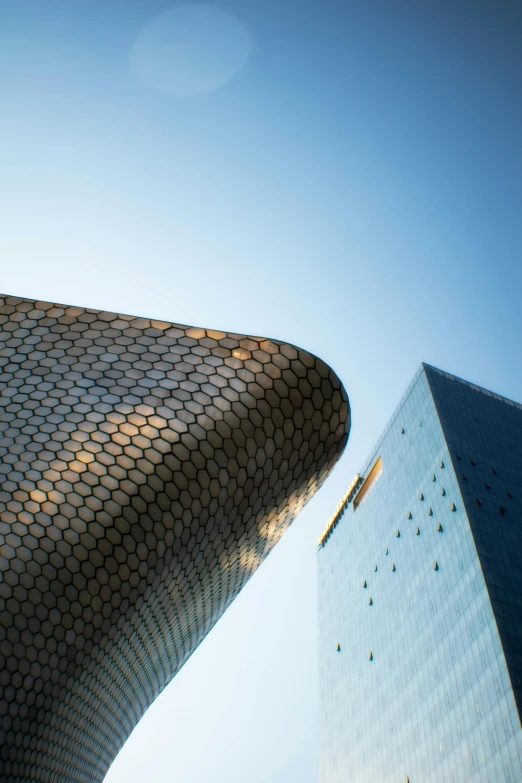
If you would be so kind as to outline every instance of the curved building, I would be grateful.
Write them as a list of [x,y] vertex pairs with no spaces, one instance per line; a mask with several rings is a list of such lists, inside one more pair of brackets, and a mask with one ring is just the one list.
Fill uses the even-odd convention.
[[102,781],[112,761],[144,712],[196,648],[300,510],[327,477],[346,445],[350,423],[348,399],[340,380],[324,362],[302,350],[281,342],[12,297],[0,298],[0,776],[2,782],[94,783]]

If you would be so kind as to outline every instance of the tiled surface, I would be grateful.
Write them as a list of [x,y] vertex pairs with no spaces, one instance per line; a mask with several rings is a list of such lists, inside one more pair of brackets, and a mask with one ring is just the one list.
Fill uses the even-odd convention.
[[[510,510],[511,522],[491,506],[481,520],[491,539],[480,532],[459,475],[461,461],[456,459],[457,437],[463,459],[477,463],[468,470],[486,470],[492,461],[496,464],[499,493],[506,492],[500,477],[516,486],[516,457],[511,419],[503,429],[493,422],[488,407],[493,400],[496,417],[515,416],[520,425],[522,410],[447,377],[428,367],[420,369],[361,473],[366,477],[379,455],[383,462],[383,473],[357,509],[350,503],[326,544],[319,549],[319,596],[321,724],[320,783],[435,783],[519,783],[522,779],[522,735],[515,697],[503,647],[502,622],[496,601],[490,601],[487,561],[503,562],[502,575],[518,583],[520,561],[510,555],[516,538],[515,504]],[[514,618],[517,589],[502,598]],[[485,431],[496,426],[497,434]],[[466,419],[471,410],[474,421]]]
[[0,299],[0,772],[1,783],[21,783],[29,780],[83,783],[100,781],[140,716],[188,658],[335,464],[346,443],[350,419],[347,396],[338,378],[320,359],[285,343],[91,310],[7,297]]

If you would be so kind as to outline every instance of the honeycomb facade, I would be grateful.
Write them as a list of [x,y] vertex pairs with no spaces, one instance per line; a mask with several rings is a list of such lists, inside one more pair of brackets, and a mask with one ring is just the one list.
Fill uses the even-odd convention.
[[3,783],[46,781],[83,783],[100,781],[135,724],[216,622],[294,518],[326,478],[345,447],[350,425],[349,402],[340,380],[324,362],[302,350],[281,342],[12,297],[0,297],[0,776]]

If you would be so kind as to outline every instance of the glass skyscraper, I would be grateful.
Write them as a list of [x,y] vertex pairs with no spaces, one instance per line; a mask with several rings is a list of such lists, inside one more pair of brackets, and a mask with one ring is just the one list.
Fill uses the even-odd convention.
[[362,470],[355,479],[319,543],[320,783],[519,783],[522,779],[522,733],[519,713],[522,700],[522,406],[425,364],[421,366]]

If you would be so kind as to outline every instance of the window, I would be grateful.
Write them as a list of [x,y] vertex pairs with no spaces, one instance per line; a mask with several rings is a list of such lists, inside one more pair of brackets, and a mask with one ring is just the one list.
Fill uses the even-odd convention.
[[371,469],[367,476],[353,501],[354,512],[362,502],[368,493],[374,486],[382,474],[383,472],[383,465],[381,457],[379,457]]

